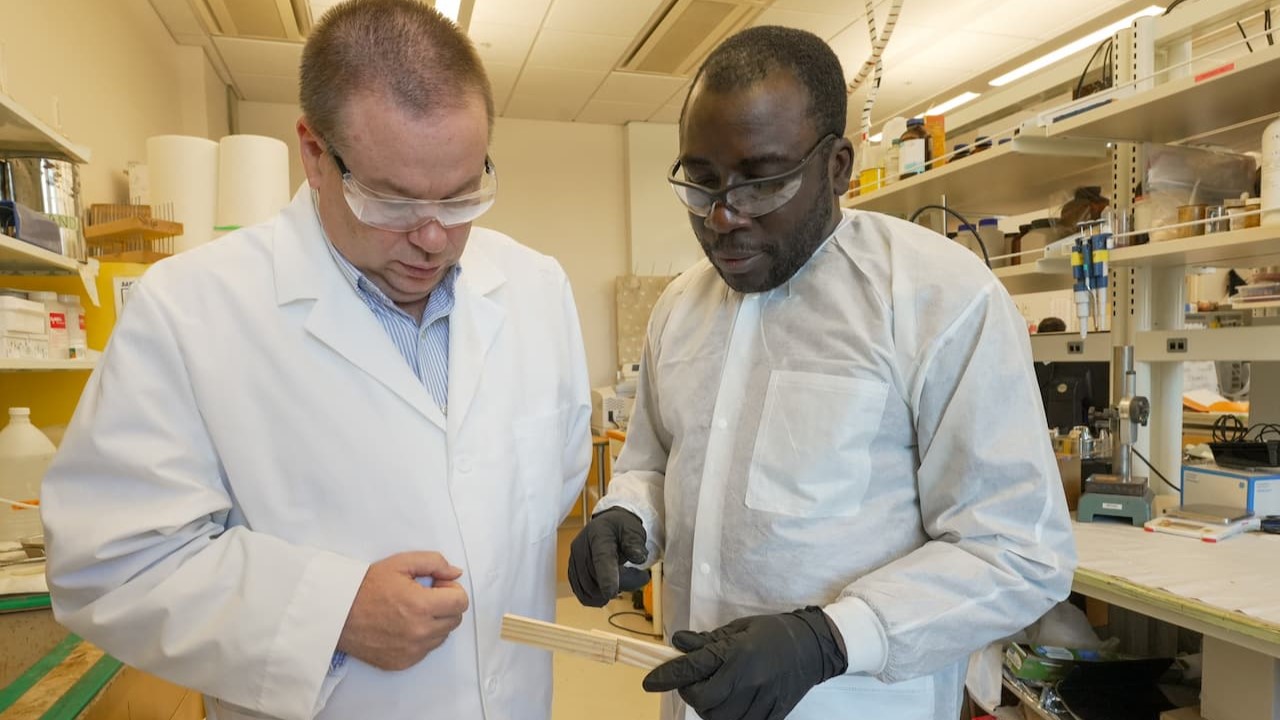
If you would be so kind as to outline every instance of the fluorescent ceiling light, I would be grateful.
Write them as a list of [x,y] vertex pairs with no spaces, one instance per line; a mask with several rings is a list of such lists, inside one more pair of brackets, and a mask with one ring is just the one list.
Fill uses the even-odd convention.
[[461,4],[461,0],[435,0],[434,5],[436,10],[455,23],[457,22]]
[[1163,7],[1153,5],[1133,15],[1103,28],[1013,70],[990,81],[991,86],[1000,87],[1053,64],[1063,59],[1102,42],[1120,30],[1128,27],[1138,18],[1155,16],[1165,12]]
[[880,143],[883,139],[883,132],[871,136],[867,139],[871,142]]
[[946,113],[979,97],[979,93],[970,92],[966,92],[940,104],[932,107],[925,111],[924,115],[941,115]]

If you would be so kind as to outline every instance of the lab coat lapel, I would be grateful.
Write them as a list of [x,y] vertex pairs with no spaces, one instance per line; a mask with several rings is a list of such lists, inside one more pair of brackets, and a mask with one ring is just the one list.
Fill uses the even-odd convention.
[[[461,261],[462,271],[459,275],[456,289],[454,310],[450,317],[449,400],[449,425],[451,433],[461,429],[476,396],[489,354],[505,321],[506,311],[491,295],[505,282],[505,275],[482,251],[473,246],[468,248]],[[510,392],[518,392],[518,388],[510,388]]]
[[315,301],[305,319],[304,327],[308,333],[393,392],[442,430],[446,429],[444,416],[394,345],[373,314],[342,275],[328,250],[312,205],[310,191],[304,186],[279,220],[273,240],[278,302],[282,305],[311,298]]

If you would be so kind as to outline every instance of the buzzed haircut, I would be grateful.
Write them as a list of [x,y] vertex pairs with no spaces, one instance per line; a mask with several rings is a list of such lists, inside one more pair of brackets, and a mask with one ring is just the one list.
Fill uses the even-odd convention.
[[[690,96],[699,83],[708,90],[719,93],[751,87],[776,71],[784,70],[793,74],[806,90],[810,101],[809,113],[819,136],[830,134],[843,137],[846,129],[847,107],[846,83],[840,61],[832,49],[819,37],[806,31],[778,26],[757,26],[736,33],[713,50],[700,67],[690,90]],[[688,102],[688,95],[681,113],[682,125]]]
[[311,31],[303,51],[300,69],[300,105],[313,130],[328,143],[343,145],[342,113],[351,99],[362,93],[379,92],[388,94],[400,108],[416,115],[428,115],[439,110],[463,108],[475,92],[485,103],[490,131],[493,125],[494,105],[490,83],[472,42],[456,25],[433,8],[415,0],[348,0],[330,9]]

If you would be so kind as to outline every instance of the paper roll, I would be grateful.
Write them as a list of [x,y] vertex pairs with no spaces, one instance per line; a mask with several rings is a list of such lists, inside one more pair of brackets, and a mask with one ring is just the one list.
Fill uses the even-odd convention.
[[229,229],[256,224],[270,219],[289,202],[289,158],[287,145],[278,139],[254,135],[229,135],[219,142],[219,160],[216,228]]
[[175,135],[163,135],[149,138],[146,145],[150,196],[153,216],[164,217],[171,213],[173,219],[184,224],[184,234],[174,239],[174,252],[181,252],[212,240],[217,200],[218,143],[204,138]]

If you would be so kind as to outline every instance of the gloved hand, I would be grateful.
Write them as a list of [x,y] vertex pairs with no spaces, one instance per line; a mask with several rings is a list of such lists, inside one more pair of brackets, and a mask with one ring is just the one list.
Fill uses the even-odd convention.
[[790,613],[744,617],[709,632],[678,631],[672,638],[673,645],[688,654],[667,662],[651,671],[643,680],[644,690],[651,692],[677,690],[684,701],[705,720],[780,720],[788,715],[813,686],[847,671],[847,659],[842,639],[821,608],[811,606]]
[[594,516],[572,541],[568,569],[568,577],[572,590],[582,604],[594,607],[602,607],[620,591],[619,567],[622,562],[643,563],[647,556],[646,544],[647,536],[639,516],[621,508],[612,508]]

